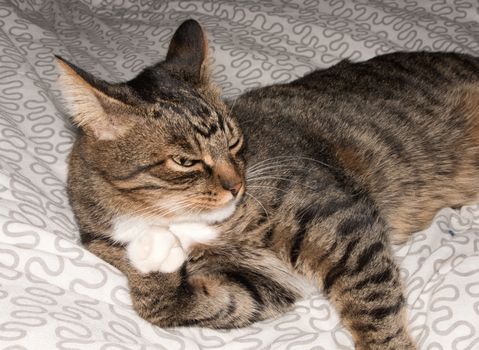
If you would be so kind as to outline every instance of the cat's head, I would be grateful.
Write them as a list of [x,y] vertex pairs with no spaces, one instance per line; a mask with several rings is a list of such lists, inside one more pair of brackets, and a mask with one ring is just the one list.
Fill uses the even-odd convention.
[[74,123],[81,129],[76,145],[81,163],[108,187],[112,206],[123,214],[170,219],[220,221],[232,214],[244,191],[244,161],[241,155],[243,146],[243,136],[236,122],[220,99],[217,89],[208,79],[207,68],[207,42],[204,32],[196,21],[188,20],[179,27],[172,38],[165,60],[144,70],[131,81],[116,84],[108,83],[95,77],[61,58],[57,60],[62,72],[60,82],[72,113]]

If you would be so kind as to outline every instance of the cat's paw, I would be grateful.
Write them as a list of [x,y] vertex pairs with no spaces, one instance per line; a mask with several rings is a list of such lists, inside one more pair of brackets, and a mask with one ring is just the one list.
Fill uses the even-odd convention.
[[127,251],[128,257],[132,265],[141,272],[146,274],[152,272],[162,272],[167,273],[176,271],[183,263],[186,258],[186,254],[180,244],[177,238],[169,231],[163,228],[151,226],[138,237],[128,244]]
[[173,272],[179,269],[187,258],[187,256],[183,248],[179,245],[177,245],[172,248],[169,253],[165,260],[161,263],[159,270],[161,272],[168,273]]

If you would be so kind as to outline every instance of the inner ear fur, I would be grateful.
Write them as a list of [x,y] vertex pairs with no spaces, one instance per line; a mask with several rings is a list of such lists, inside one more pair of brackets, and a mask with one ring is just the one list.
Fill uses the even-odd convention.
[[124,134],[132,124],[125,115],[128,108],[126,104],[104,93],[101,89],[112,85],[95,77],[69,62],[59,56],[55,56],[57,64],[61,73],[58,81],[73,117],[73,122],[88,134],[100,140],[112,140]]

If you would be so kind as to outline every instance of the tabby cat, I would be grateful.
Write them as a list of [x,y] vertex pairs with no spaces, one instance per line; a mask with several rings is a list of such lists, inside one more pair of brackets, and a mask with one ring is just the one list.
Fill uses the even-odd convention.
[[165,60],[146,69],[129,82],[110,84],[61,59],[62,79],[79,132],[70,160],[68,191],[85,247],[118,268],[128,277],[134,307],[141,317],[160,327],[195,326],[218,328],[240,327],[284,313],[302,296],[301,279],[305,277],[321,287],[352,334],[357,349],[413,349],[417,348],[407,331],[403,286],[390,244],[405,241],[411,233],[426,228],[439,208],[473,203],[479,195],[479,58],[455,53],[392,53],[357,63],[343,61],[328,69],[318,70],[287,84],[280,84],[249,91],[230,103],[221,101],[217,87],[208,79],[206,37],[198,23],[190,19],[182,24],[173,37]]

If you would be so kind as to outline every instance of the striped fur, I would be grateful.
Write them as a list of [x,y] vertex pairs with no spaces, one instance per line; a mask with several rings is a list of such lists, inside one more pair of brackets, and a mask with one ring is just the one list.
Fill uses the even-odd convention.
[[[450,53],[393,53],[358,63],[344,61],[328,69],[316,71],[291,83],[266,87],[248,92],[236,99],[230,110],[217,99],[212,102],[207,82],[200,86],[188,76],[175,77],[184,88],[180,97],[165,93],[149,95],[134,94],[134,106],[155,106],[155,114],[162,115],[165,123],[173,123],[173,109],[195,121],[202,112],[201,123],[181,129],[186,135],[176,135],[186,145],[199,134],[204,143],[213,142],[222,122],[240,125],[246,140],[242,155],[248,164],[246,175],[247,192],[231,218],[215,225],[222,234],[214,242],[194,246],[180,271],[168,274],[152,273],[144,276],[132,268],[125,257],[124,248],[107,239],[113,210],[107,204],[115,202],[115,210],[132,211],[130,201],[162,196],[172,185],[189,192],[208,169],[201,170],[196,177],[157,174],[161,182],[150,183],[140,176],[154,168],[155,164],[133,168],[135,151],[143,158],[155,135],[155,126],[141,124],[118,141],[95,149],[102,161],[93,161],[85,137],[79,136],[70,161],[69,192],[85,245],[93,252],[120,269],[127,275],[135,308],[142,317],[162,327],[191,325],[218,328],[240,327],[283,313],[302,295],[300,275],[316,282],[336,307],[344,324],[352,334],[358,350],[416,349],[407,329],[403,288],[398,268],[391,253],[390,242],[403,242],[413,232],[426,227],[438,209],[447,206],[458,206],[477,201],[479,169],[479,59],[466,55]],[[165,74],[164,67],[157,65],[139,75],[150,82]]]

